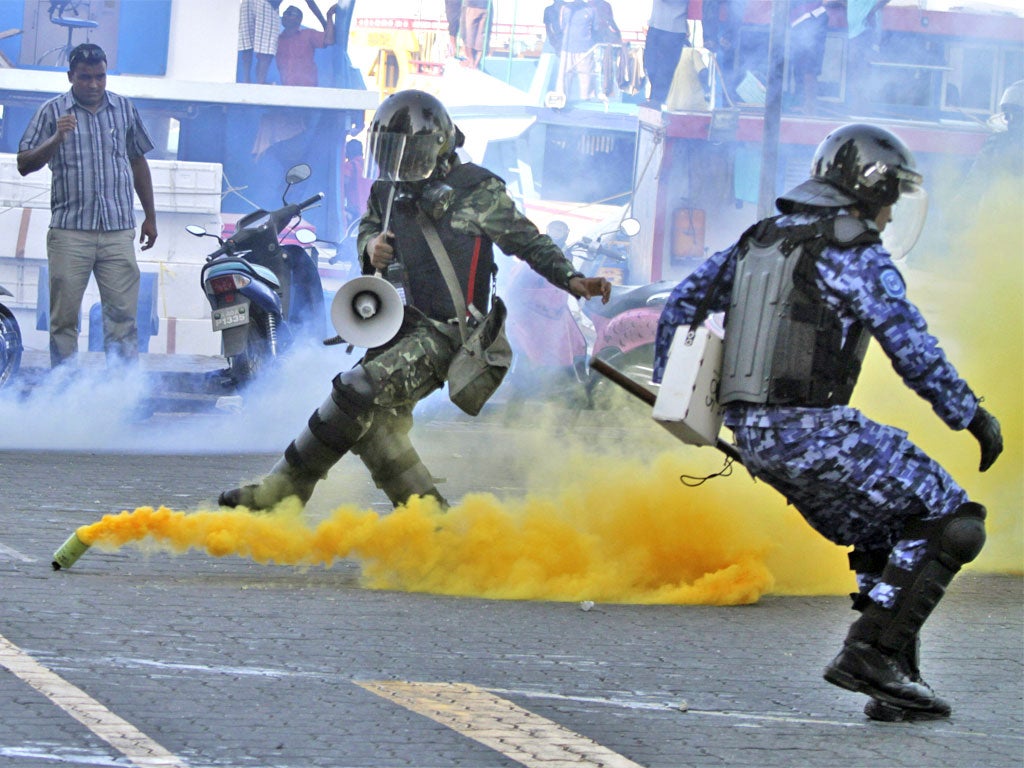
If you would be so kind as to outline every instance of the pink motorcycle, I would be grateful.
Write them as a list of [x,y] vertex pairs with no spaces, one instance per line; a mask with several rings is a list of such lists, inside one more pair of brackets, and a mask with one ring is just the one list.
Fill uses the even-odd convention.
[[[549,394],[559,389],[582,386],[588,405],[592,407],[595,386],[604,379],[592,373],[588,362],[592,356],[604,360],[634,380],[650,387],[655,334],[662,308],[675,283],[667,281],[638,286],[613,285],[612,298],[606,305],[597,300],[579,302],[579,307],[571,306],[574,301],[531,270],[524,263],[518,262],[504,290],[510,310],[506,328],[516,355],[507,381],[514,391],[513,396],[527,397],[534,394]],[[563,222],[553,221],[547,232],[585,274],[607,274],[608,263],[626,264],[627,256],[621,236],[632,237],[638,232],[635,220],[627,219],[608,245],[607,237],[585,238],[569,246],[565,246],[568,228]]]

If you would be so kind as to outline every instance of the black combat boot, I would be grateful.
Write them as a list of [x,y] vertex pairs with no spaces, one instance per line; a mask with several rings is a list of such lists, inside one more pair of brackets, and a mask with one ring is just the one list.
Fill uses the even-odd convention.
[[[870,699],[864,707],[864,713],[870,719],[878,721],[891,722],[930,720],[949,718],[953,709],[948,701],[936,695],[931,706],[925,709],[910,709],[894,705],[876,698]],[[905,649],[901,660],[911,680],[931,689],[923,680],[918,667],[919,657],[920,639],[916,638]]]
[[929,709],[934,705],[935,695],[930,688],[911,679],[897,658],[866,642],[854,641],[846,644],[824,671],[824,680],[851,691],[860,692],[895,706],[910,709]]
[[825,669],[824,678],[831,683],[905,709],[938,712],[949,708],[920,677],[915,658],[912,664],[907,663],[907,653],[912,653],[920,629],[942,597],[946,588],[961,566],[975,558],[984,544],[984,506],[967,501],[949,515],[938,518],[910,520],[902,535],[905,541],[925,544],[925,553],[912,566],[906,567],[891,558],[881,575],[881,581],[896,588],[897,598],[890,608],[871,601],[863,607],[861,616],[851,627],[843,649]]

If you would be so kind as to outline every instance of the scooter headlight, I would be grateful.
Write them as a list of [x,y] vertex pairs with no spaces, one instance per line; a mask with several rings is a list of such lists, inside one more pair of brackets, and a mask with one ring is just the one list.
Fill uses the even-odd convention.
[[245,275],[237,274],[219,276],[212,278],[206,282],[206,292],[211,295],[215,295],[235,292],[247,286],[251,283],[251,279]]

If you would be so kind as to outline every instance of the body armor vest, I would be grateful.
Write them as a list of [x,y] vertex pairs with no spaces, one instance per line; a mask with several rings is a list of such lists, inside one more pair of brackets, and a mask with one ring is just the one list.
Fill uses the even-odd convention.
[[779,218],[762,220],[740,243],[726,323],[719,402],[821,407],[848,404],[871,336],[859,322],[851,325],[844,339],[842,319],[822,299],[816,285],[816,262],[825,245],[848,247],[881,242],[873,223],[848,215],[838,215],[807,224],[779,226]]
[[[459,207],[465,196],[480,183],[496,175],[481,167],[467,162],[456,166],[442,181],[455,190],[454,200],[442,217],[433,223],[451,261],[467,303],[476,306],[483,315],[487,313],[492,274],[496,271],[491,240],[483,236],[456,232],[451,225],[451,212]],[[403,201],[395,200],[389,228],[395,235],[395,249],[406,273],[408,304],[434,320],[445,322],[456,317],[456,311],[444,278],[416,219],[417,203],[413,200]],[[386,208],[388,187],[384,184],[375,184],[372,193],[377,195],[381,211]]]

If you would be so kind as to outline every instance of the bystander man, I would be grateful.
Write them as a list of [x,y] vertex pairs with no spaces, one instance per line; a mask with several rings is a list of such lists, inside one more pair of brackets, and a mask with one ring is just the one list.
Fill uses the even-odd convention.
[[136,315],[141,276],[134,252],[133,187],[145,212],[139,241],[143,250],[153,247],[157,234],[152,180],[145,154],[153,148],[152,141],[132,102],[106,90],[106,55],[99,46],[88,43],[74,47],[69,56],[70,91],[46,101],[33,116],[19,144],[17,167],[23,177],[48,165],[52,171],[51,220],[47,237],[50,301],[49,324],[51,365],[74,364],[77,359],[80,309],[90,275],[95,274],[101,298],[105,349],[109,360],[137,360],[138,348]]

